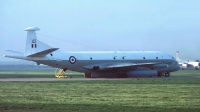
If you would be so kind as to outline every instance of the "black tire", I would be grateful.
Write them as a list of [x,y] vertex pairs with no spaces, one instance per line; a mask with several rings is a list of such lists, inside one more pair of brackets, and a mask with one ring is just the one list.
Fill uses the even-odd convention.
[[169,73],[165,73],[165,77],[169,77],[171,75]]
[[116,78],[121,78],[121,74],[119,73],[117,73],[116,76]]
[[116,77],[119,78],[127,78],[129,76],[125,73],[117,73]]
[[162,73],[158,73],[157,76],[160,77],[162,76]]
[[91,78],[91,73],[85,73],[85,78]]
[[128,78],[128,75],[125,73],[123,73],[123,78]]

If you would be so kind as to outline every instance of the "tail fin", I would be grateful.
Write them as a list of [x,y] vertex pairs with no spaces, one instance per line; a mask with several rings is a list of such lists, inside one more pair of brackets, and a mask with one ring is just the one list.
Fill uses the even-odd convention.
[[179,56],[179,51],[177,51],[176,54],[176,60],[179,61],[181,60]]
[[24,55],[23,53],[21,53],[14,51],[8,50],[8,51],[19,55],[3,55],[3,57],[13,58],[27,60],[31,60],[34,58],[26,58],[29,57],[39,57],[44,56],[53,52],[59,49],[60,48],[53,48],[50,46],[38,40],[37,39],[35,31],[41,30],[39,28],[35,27],[29,27],[23,30],[27,31],[27,38],[25,51]]
[[29,27],[23,30],[27,31],[27,38],[26,42],[25,55],[27,56],[32,55],[36,53],[41,52],[48,49],[51,49],[52,47],[38,40],[37,41],[37,37],[35,31],[39,31],[40,29],[36,27]]

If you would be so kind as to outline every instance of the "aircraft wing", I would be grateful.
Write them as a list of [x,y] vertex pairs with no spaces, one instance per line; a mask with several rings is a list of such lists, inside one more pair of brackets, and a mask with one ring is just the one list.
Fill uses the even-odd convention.
[[159,62],[152,62],[150,63],[105,63],[92,65],[84,66],[84,68],[94,70],[111,70],[116,68],[118,69],[122,68],[120,69],[127,69],[139,67],[152,68],[165,68],[169,66],[167,64],[163,64]]
[[107,69],[110,68],[122,68],[131,67],[144,66],[145,67],[146,66],[150,66],[155,64],[157,63],[120,63],[118,64],[114,64],[106,67]]

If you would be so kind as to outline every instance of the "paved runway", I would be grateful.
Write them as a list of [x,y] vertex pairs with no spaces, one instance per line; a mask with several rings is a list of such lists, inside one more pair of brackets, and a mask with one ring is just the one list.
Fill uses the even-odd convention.
[[142,77],[138,78],[0,78],[0,82],[15,82],[26,81],[30,82],[28,81],[81,81],[96,80],[129,80],[144,79],[191,79],[198,78],[199,80],[200,76],[171,76],[169,77],[144,77],[140,78]]

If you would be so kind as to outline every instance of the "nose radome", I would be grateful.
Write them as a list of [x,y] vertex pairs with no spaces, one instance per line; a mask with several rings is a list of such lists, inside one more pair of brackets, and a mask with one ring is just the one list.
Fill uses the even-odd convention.
[[176,60],[175,62],[171,64],[171,69],[170,67],[171,71],[178,71],[180,68],[180,66]]

